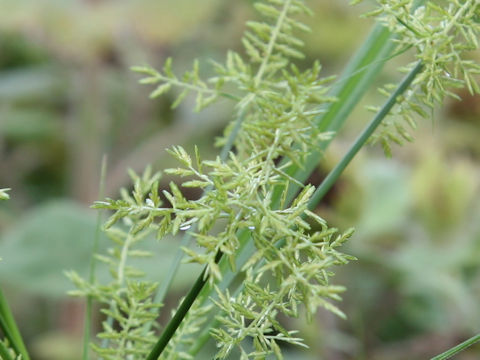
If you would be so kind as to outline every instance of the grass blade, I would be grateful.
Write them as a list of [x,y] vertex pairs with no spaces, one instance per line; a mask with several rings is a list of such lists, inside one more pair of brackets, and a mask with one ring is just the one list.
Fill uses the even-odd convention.
[[[152,349],[146,360],[157,360],[161,354],[187,314],[193,303],[197,298],[199,294],[204,287],[208,280],[208,277],[205,277],[206,267],[197,279],[195,283],[183,301],[173,317],[169,322],[163,331],[159,339]],[[223,255],[219,252],[216,257],[216,262],[218,262]]]
[[27,351],[22,338],[15,321],[9,306],[5,297],[2,290],[0,288],[0,326],[4,334],[17,354],[21,355],[23,360],[29,360],[30,358]]
[[387,100],[380,110],[373,119],[355,141],[354,143],[347,153],[328,175],[316,190],[311,199],[309,206],[310,210],[314,208],[337,180],[346,167],[374,132],[388,113],[396,103],[397,99],[411,84],[415,78],[421,71],[423,66],[421,62],[418,62],[415,67],[411,70]]
[[467,348],[479,341],[480,341],[480,334],[477,334],[469,339],[454,347],[430,359],[433,360],[445,360],[450,358],[460,352],[465,350]]
[[[89,360],[89,347],[91,336],[91,326],[92,312],[93,300],[92,296],[87,296],[84,324],[83,349],[82,360]],[[95,277],[96,263],[95,254],[97,253],[101,231],[102,216],[102,212],[100,209],[97,214],[97,218],[96,227],[89,269],[89,280],[90,284],[93,284]],[[106,173],[107,169],[107,158],[105,154],[102,159],[101,168],[99,190],[99,200],[104,197]]]

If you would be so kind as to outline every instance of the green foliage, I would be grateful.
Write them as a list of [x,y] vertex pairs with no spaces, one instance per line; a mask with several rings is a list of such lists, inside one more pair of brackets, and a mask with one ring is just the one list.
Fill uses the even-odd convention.
[[[200,79],[199,63],[195,61],[192,70],[179,77],[172,71],[172,60],[168,58],[161,72],[145,66],[134,69],[147,76],[140,82],[158,85],[150,96],[155,98],[175,88],[179,92],[172,106],[176,107],[192,92],[196,98],[196,110],[201,110],[223,96],[236,102],[235,117],[216,144],[227,145],[232,141],[235,151],[212,160],[202,159],[197,148],[193,157],[181,146],[170,147],[169,152],[179,163],[179,167],[165,170],[168,174],[186,178],[180,187],[172,182],[163,194],[170,205],[163,208],[158,188],[158,176],[147,170],[142,178],[132,173],[134,184],[132,196],[123,190],[121,200],[106,199],[95,203],[94,208],[114,211],[104,228],[114,245],[107,254],[96,257],[110,267],[112,281],[106,286],[84,280],[72,271],[69,276],[79,289],[71,294],[92,297],[106,305],[101,345],[93,345],[94,350],[104,359],[190,359],[188,348],[206,320],[216,315],[217,327],[210,333],[217,343],[216,359],[225,359],[237,351],[242,360],[263,359],[271,355],[282,359],[281,342],[304,346],[302,339],[280,322],[279,316],[297,317],[302,307],[309,319],[322,307],[342,317],[343,313],[331,301],[337,301],[344,287],[331,284],[334,266],[345,264],[354,258],[338,250],[354,231],[338,232],[308,208],[333,184],[321,186],[318,198],[313,186],[305,185],[286,170],[296,166],[299,170],[312,153],[321,153],[322,146],[330,140],[333,133],[319,130],[318,116],[332,108],[337,99],[331,96],[328,85],[334,78],[320,78],[321,65],[314,63],[310,69],[301,71],[290,61],[303,57],[295,30],[309,31],[295,16],[311,13],[302,0],[265,0],[255,4],[262,20],[249,22],[243,39],[247,60],[233,50],[227,54],[225,64],[214,63],[215,76],[206,81]],[[478,65],[462,58],[463,53],[476,48],[477,22],[473,20],[479,5],[474,1],[454,2],[445,11],[431,3],[418,7],[410,0],[391,5],[382,1],[380,10],[373,12],[396,34],[397,54],[413,47],[419,50],[414,63],[407,67],[408,75],[391,94],[386,90],[389,99],[349,152],[327,178],[334,181],[395,104],[394,115],[400,115],[413,127],[413,113],[424,115],[446,96],[455,96],[447,87],[464,85],[471,91],[478,91],[474,76],[479,70]],[[128,258],[150,256],[139,245],[154,231],[159,239],[187,231],[195,240],[195,247],[183,246],[188,261],[204,266],[204,271],[153,348],[156,312],[161,305],[153,302],[155,283],[137,280],[145,275],[127,264]],[[397,134],[386,130],[373,139],[382,141],[388,153],[388,139],[401,142]],[[189,200],[180,188],[198,188],[204,193],[199,199]],[[396,122],[393,126],[403,139],[411,140],[403,125]],[[289,202],[291,186],[302,187],[301,191]],[[254,250],[239,261],[241,252],[249,244]],[[242,285],[231,282],[235,275]],[[212,307],[207,300],[208,295],[216,306]],[[229,270],[233,274],[229,281],[226,275]],[[206,294],[199,295],[205,285]]]
[[[306,209],[314,190],[313,186],[306,186],[291,205],[282,202],[280,209],[274,209],[272,201],[274,188],[282,188],[285,197],[290,183],[301,184],[282,170],[294,163],[300,165],[311,150],[330,137],[330,133],[318,132],[313,119],[320,113],[319,105],[332,103],[335,99],[326,95],[328,89],[324,84],[332,79],[319,79],[321,67],[316,62],[311,69],[302,72],[289,63],[291,58],[300,58],[302,53],[297,50],[302,42],[293,36],[293,29],[307,30],[305,26],[291,17],[300,13],[310,13],[301,1],[275,1],[259,2],[256,7],[265,22],[250,22],[243,40],[250,62],[245,62],[238,53],[229,52],[225,65],[215,64],[217,76],[212,79],[213,90],[198,78],[198,64],[180,80],[171,71],[171,60],[167,60],[163,73],[143,67],[136,69],[150,76],[141,82],[162,84],[152,93],[153,98],[177,86],[183,88],[174,106],[190,91],[197,92],[197,109],[201,109],[217,98],[223,85],[229,83],[237,89],[233,99],[238,99],[238,117],[243,119],[234,143],[236,154],[230,153],[228,160],[202,160],[197,150],[193,160],[183,148],[176,146],[169,151],[183,166],[166,170],[167,173],[189,178],[182,186],[209,190],[198,200],[187,200],[175,183],[170,183],[170,191],[163,191],[172,208],[160,208],[153,187],[150,207],[112,200],[96,203],[96,207],[115,211],[108,225],[126,217],[142,213],[142,220],[137,225],[138,229],[155,226],[159,237],[191,229],[197,244],[203,251],[184,248],[189,260],[206,266],[206,275],[211,286],[223,279],[217,255],[222,254],[228,261],[232,270],[244,274],[244,285],[236,297],[224,296],[218,291],[217,306],[225,312],[221,316],[223,327],[212,333],[221,346],[217,358],[226,358],[235,346],[239,346],[245,359],[271,353],[280,354],[277,342],[281,341],[299,344],[301,340],[282,327],[276,317],[281,313],[290,316],[298,316],[297,307],[303,303],[310,318],[320,305],[340,315],[340,311],[327,300],[339,300],[338,294],[344,288],[329,284],[332,266],[346,263],[351,258],[335,250],[351,235],[351,231],[334,238],[335,229],[329,229],[322,219]],[[241,245],[241,232],[248,232],[257,250],[241,269],[235,269],[236,254]],[[251,339],[257,348],[249,354],[242,344],[243,339]],[[217,144],[224,144],[233,128],[228,126],[224,139],[219,140]],[[311,225],[304,218],[315,223],[323,230],[313,231]],[[189,317],[199,317],[195,308],[189,312]],[[246,319],[254,319],[258,315],[258,319],[248,325]],[[272,331],[280,331],[282,335],[270,335]],[[265,281],[272,284],[264,290]],[[267,302],[270,306],[262,309]],[[287,160],[279,164],[281,158]]]
[[0,339],[0,358],[7,360],[28,360],[30,359],[22,338],[12,313],[2,290],[0,288],[0,329],[4,337],[3,339]]
[[[413,47],[415,60],[409,65],[405,66],[402,70],[406,71],[414,66],[419,59],[425,69],[415,80],[412,89],[405,93],[404,97],[392,113],[393,118],[384,122],[383,128],[372,138],[372,142],[381,142],[386,154],[391,154],[390,143],[392,141],[398,144],[414,140],[406,128],[416,129],[415,116],[426,118],[430,117],[436,104],[442,104],[446,96],[460,100],[460,96],[455,93],[455,89],[466,87],[471,94],[480,94],[480,89],[477,78],[480,73],[480,64],[471,58],[471,52],[477,50],[479,46],[478,39],[480,32],[480,4],[475,0],[467,0],[441,1],[437,2],[412,0],[394,2],[381,0],[377,9],[367,14],[367,16],[374,16],[396,35],[397,50],[402,52]],[[379,90],[387,96],[395,85],[391,84]]]
[[[329,284],[329,279],[332,275],[331,266],[345,264],[353,258],[340,253],[335,248],[342,245],[351,235],[352,231],[335,236],[336,229],[328,229],[324,221],[306,210],[307,216],[311,216],[324,229],[310,235],[304,234],[311,228],[307,225],[303,230],[302,238],[278,231],[272,239],[260,235],[260,231],[256,231],[253,237],[258,251],[245,265],[242,270],[246,274],[243,281],[244,289],[235,296],[231,296],[228,292],[224,294],[217,288],[218,299],[215,303],[223,312],[217,318],[222,326],[212,330],[212,335],[221,346],[217,358],[225,358],[234,346],[239,346],[243,359],[260,356],[265,356],[273,352],[280,359],[281,350],[277,343],[286,342],[297,345],[303,345],[302,339],[295,336],[298,331],[288,331],[280,323],[277,317],[281,314],[287,316],[298,317],[298,304],[303,304],[308,318],[312,318],[319,305],[344,318],[344,314],[327,300],[340,300],[338,294],[344,291],[343,287]],[[254,352],[249,353],[244,340],[250,338],[253,342]],[[282,240],[282,246],[275,246],[275,236]]]
[[[134,190],[131,197],[126,190],[122,191],[122,199],[114,202],[111,207],[120,206],[130,209],[127,214],[125,210],[119,210],[105,223],[105,231],[112,243],[106,255],[97,254],[96,259],[108,265],[112,279],[108,285],[101,285],[96,281],[92,282],[82,279],[75,271],[71,271],[66,274],[78,289],[69,293],[75,296],[89,296],[106,306],[102,311],[107,316],[107,320],[103,322],[103,331],[97,336],[104,341],[102,345],[92,344],[93,350],[106,360],[116,360],[128,358],[135,359],[143,359],[148,352],[155,339],[152,327],[158,313],[158,309],[161,305],[153,302],[152,296],[155,292],[157,284],[147,280],[138,280],[145,277],[145,273],[128,264],[128,258],[143,258],[152,256],[151,252],[142,249],[141,244],[148,236],[152,232],[152,228],[148,226],[153,218],[148,212],[161,203],[157,193],[159,174],[152,175],[148,168],[141,178],[134,173],[130,174],[134,182]],[[113,226],[121,217],[123,225]]]
[[[0,278],[3,284],[7,284],[25,291],[30,294],[40,295],[49,298],[61,298],[72,285],[61,273],[66,269],[73,269],[82,274],[86,274],[89,259],[91,251],[92,237],[95,230],[95,218],[93,213],[73,202],[57,200],[41,205],[22,215],[17,223],[12,225],[9,230],[0,236],[0,253],[3,259],[0,269]],[[105,278],[104,271],[100,278]],[[50,261],[53,257],[57,261]],[[19,258],[18,254],[23,254]]]
[[159,82],[163,83],[153,91],[150,96],[152,99],[158,97],[168,92],[173,87],[178,87],[182,90],[171,106],[173,109],[177,107],[190,92],[194,92],[197,94],[196,101],[197,104],[196,109],[198,111],[215,101],[219,95],[219,91],[221,87],[221,83],[217,82],[215,89],[210,89],[205,82],[202,81],[199,76],[199,65],[197,60],[195,60],[193,70],[184,74],[180,80],[172,71],[172,60],[170,57],[165,63],[163,70],[163,73],[157,71],[149,67],[134,67],[133,70],[149,76],[141,80],[141,83],[146,84],[154,84]]

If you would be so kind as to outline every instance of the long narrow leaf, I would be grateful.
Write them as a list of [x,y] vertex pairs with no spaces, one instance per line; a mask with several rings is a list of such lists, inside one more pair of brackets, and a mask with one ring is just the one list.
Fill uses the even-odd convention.
[[[89,360],[89,346],[91,339],[91,326],[92,314],[93,300],[92,296],[87,296],[84,325],[83,348],[82,360]],[[89,269],[89,283],[93,284],[95,280],[96,262],[96,256],[98,249],[101,232],[102,216],[103,215],[100,209],[97,214],[97,219],[94,239]],[[105,154],[102,159],[99,189],[99,199],[103,198],[105,190],[105,184],[107,165],[107,159]]]
[[430,359],[433,360],[446,360],[469,347],[479,341],[480,341],[480,334],[477,334],[469,339],[454,347]]
[[4,334],[10,342],[12,347],[18,354],[22,355],[22,359],[26,360],[30,359],[14,318],[6,299],[4,295],[2,290],[0,288],[0,326]]

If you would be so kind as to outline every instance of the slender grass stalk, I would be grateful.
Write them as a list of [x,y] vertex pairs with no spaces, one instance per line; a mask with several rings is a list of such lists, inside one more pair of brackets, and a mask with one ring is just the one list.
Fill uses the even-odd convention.
[[433,360],[445,360],[449,359],[453,356],[464,350],[474,344],[480,341],[480,334],[478,334],[474,336],[465,341],[458,345],[430,359]]
[[[89,347],[91,336],[91,328],[92,312],[93,300],[92,296],[87,296],[84,324],[83,349],[82,360],[89,360]],[[93,284],[95,280],[96,260],[95,255],[98,251],[99,241],[101,232],[102,216],[102,212],[100,209],[97,214],[96,227],[90,262],[89,269],[89,283]],[[102,159],[99,188],[99,198],[103,198],[105,190],[105,183],[107,167],[107,157],[105,154]]]
[[2,331],[9,341],[12,347],[17,354],[21,355],[23,360],[29,360],[30,358],[27,351],[22,338],[15,321],[9,306],[5,297],[2,290],[0,288],[0,327]]
[[374,118],[363,131],[356,140],[347,153],[328,175],[314,193],[310,201],[309,208],[313,209],[338,179],[340,175],[358,152],[377,128],[385,117],[396,103],[397,99],[411,84],[415,78],[421,71],[423,66],[420,60],[411,71],[407,75],[388,99]]
[[8,341],[12,346],[12,348],[18,352],[18,350],[16,346],[14,337],[13,337],[12,333],[9,328],[7,323],[2,314],[2,317],[0,317],[0,327],[5,336]]
[[[182,302],[174,316],[169,322],[163,331],[159,339],[145,360],[157,360],[178,328],[202,289],[208,281],[208,277],[206,277],[206,267],[204,269],[187,295]],[[223,254],[222,253],[218,253],[215,260],[218,263]]]

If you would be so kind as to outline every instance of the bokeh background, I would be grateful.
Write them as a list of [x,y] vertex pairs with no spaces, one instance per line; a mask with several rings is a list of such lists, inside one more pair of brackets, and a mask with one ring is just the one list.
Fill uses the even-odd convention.
[[[106,196],[116,197],[121,186],[129,187],[128,167],[140,172],[150,163],[157,171],[173,164],[164,149],[178,143],[191,150],[196,143],[206,159],[219,151],[211,145],[230,119],[232,104],[224,101],[200,113],[192,112],[193,98],[172,111],[169,105],[174,95],[150,101],[148,87],[138,85],[138,75],[130,71],[130,66],[148,64],[160,68],[167,55],[174,57],[174,68],[179,74],[190,67],[194,57],[200,60],[205,78],[212,74],[207,59],[222,61],[228,48],[242,52],[240,40],[246,20],[254,17],[251,0],[109,0],[0,0],[0,187],[10,187],[12,200],[0,204],[0,282],[7,295],[35,360],[79,360],[84,303],[65,295],[72,286],[62,273],[70,268],[86,274],[95,229],[96,213],[88,208],[97,199],[101,158],[107,153]],[[340,307],[348,316],[347,322],[321,310],[310,325],[301,319],[290,326],[300,328],[310,350],[286,348],[286,358],[338,360],[349,359],[426,359],[480,331],[480,98],[459,92],[464,101],[450,101],[433,112],[433,121],[420,121],[414,143],[394,150],[394,158],[386,159],[379,147],[364,149],[317,210],[331,225],[344,229],[355,225],[357,232],[345,250],[360,259],[339,270],[335,281],[348,287]],[[306,59],[298,64],[304,68],[317,58],[323,63],[325,75],[339,73],[371,28],[371,21],[358,17],[369,5],[351,8],[347,1],[310,0],[315,16],[306,20],[314,31],[304,36]],[[346,149],[371,115],[361,105],[332,145],[310,181],[317,185]],[[159,244],[158,257],[143,265],[154,278],[162,278],[178,243],[176,238]],[[172,306],[194,280],[190,270],[180,273],[166,305]],[[401,58],[388,65],[378,81],[378,85],[400,78],[395,68],[409,59]],[[480,359],[479,345],[456,358]],[[364,105],[379,103],[382,99],[374,89],[364,100]],[[164,176],[162,186],[173,180]]]

